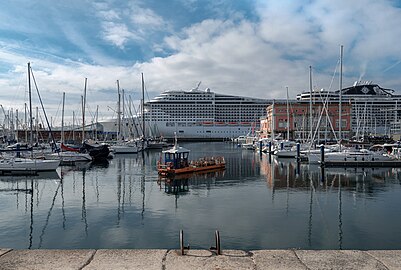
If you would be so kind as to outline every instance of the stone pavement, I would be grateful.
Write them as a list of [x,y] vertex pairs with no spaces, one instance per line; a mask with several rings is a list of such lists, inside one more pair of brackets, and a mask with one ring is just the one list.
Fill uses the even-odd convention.
[[350,250],[260,250],[252,251],[230,250],[222,250],[222,256],[208,250],[189,250],[185,256],[180,255],[178,250],[159,250],[155,249],[147,250],[141,249],[83,250],[20,250],[0,249],[0,270],[17,269],[38,269],[42,270],[71,269],[156,269],[160,270],[201,269],[248,269],[252,270],[267,269],[359,269],[401,269],[401,250],[372,250],[368,251]]

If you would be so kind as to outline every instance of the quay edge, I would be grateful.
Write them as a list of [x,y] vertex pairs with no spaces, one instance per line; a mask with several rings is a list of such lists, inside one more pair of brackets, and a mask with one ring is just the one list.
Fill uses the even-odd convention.
[[221,256],[210,250],[188,250],[184,256],[180,254],[179,250],[157,249],[93,249],[87,250],[83,249],[77,250],[22,250],[0,249],[0,268],[5,270],[12,269],[102,269],[162,269],[166,270],[173,269],[293,269],[401,269],[401,250],[304,250],[293,249],[283,250],[256,250],[252,251],[234,250],[223,250]]

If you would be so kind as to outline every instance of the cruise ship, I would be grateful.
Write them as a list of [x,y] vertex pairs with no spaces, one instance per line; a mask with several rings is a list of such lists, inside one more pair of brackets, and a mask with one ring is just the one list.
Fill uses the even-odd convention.
[[166,91],[144,104],[145,114],[146,129],[145,133],[154,136],[162,136],[166,138],[173,138],[175,133],[181,138],[186,139],[214,139],[233,138],[243,135],[251,134],[259,130],[260,122],[260,117],[265,117],[267,106],[271,104],[272,100],[220,94],[213,92],[208,88],[204,90],[199,90],[199,86],[189,91]]

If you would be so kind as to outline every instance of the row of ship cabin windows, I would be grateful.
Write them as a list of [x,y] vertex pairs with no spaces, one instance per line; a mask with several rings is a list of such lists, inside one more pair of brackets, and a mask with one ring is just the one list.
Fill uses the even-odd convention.
[[246,110],[257,110],[257,111],[261,110],[265,110],[266,108],[265,106],[255,107],[249,107],[246,105],[241,106],[241,104],[237,104],[232,106],[221,106],[210,104],[198,104],[192,103],[194,104],[173,104],[175,105],[169,104],[157,105],[153,105],[153,109],[155,110],[160,109],[164,109],[169,108],[167,109],[176,108],[185,108],[196,109],[196,107],[201,108],[208,107],[212,108],[215,107],[217,111],[218,110],[237,110],[244,109],[241,107],[246,106]]
[[[234,130],[226,131],[228,130],[222,131],[218,131],[207,130],[203,131],[197,131],[198,134],[205,133],[215,133],[224,134],[231,133],[229,134],[233,133]],[[177,131],[180,133],[186,133],[182,130]],[[239,129],[238,127],[238,131],[241,131],[240,127]]]
[[[281,119],[278,124],[278,127],[281,128],[286,128],[287,126],[287,120],[282,121]],[[306,124],[294,122],[294,128],[305,126],[309,126],[308,122],[304,123]],[[346,128],[347,126],[347,120],[342,119],[342,128]],[[339,126],[339,120],[336,120],[335,127],[338,128]],[[322,124],[320,127],[321,128],[325,128]]]

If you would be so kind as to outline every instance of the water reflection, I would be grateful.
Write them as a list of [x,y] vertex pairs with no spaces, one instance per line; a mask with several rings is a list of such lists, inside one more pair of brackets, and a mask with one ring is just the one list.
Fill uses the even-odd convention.
[[173,179],[164,179],[159,182],[160,186],[162,186],[164,182],[164,191],[168,194],[172,194],[177,196],[178,198],[178,195],[184,195],[189,192],[189,178],[177,179]]
[[372,169],[368,168],[322,168],[288,160],[281,160],[250,151],[245,151],[224,143],[193,144],[184,146],[192,150],[192,159],[213,155],[224,155],[227,165],[226,170],[202,174],[184,175],[169,179],[159,178],[155,167],[161,153],[155,152],[126,156],[118,156],[106,163],[92,164],[88,163],[73,167],[62,167],[54,174],[31,177],[0,177],[0,217],[0,243],[11,248],[177,248],[177,234],[181,228],[188,232],[188,240],[201,248],[211,245],[205,235],[212,235],[217,228],[222,233],[225,248],[251,249],[272,248],[344,249],[401,248],[399,227],[401,223],[401,216],[397,207],[401,202],[400,170],[389,168]]
[[272,162],[269,163],[262,159],[260,170],[260,174],[265,176],[268,187],[272,189],[295,188],[308,188],[310,180],[312,182],[312,186],[320,189],[324,189],[343,186],[348,188],[353,187],[359,192],[368,192],[369,186],[376,185],[385,184],[386,178],[397,179],[401,169],[399,168],[325,168],[320,166],[301,163],[288,159],[279,159],[272,157]]
[[[286,190],[286,214],[288,215],[289,207],[289,196],[295,192],[304,190],[309,193],[309,210],[307,236],[308,248],[316,248],[320,244],[313,241],[321,241],[321,239],[316,239],[316,232],[314,232],[314,224],[325,222],[322,217],[326,218],[325,214],[323,209],[331,206],[329,205],[324,205],[321,200],[322,196],[330,197],[335,191],[337,194],[336,200],[337,210],[337,245],[333,248],[344,249],[344,236],[351,233],[347,227],[352,223],[361,221],[349,216],[344,220],[344,195],[349,203],[348,199],[351,193],[355,209],[361,199],[370,199],[383,196],[385,192],[394,192],[393,187],[393,183],[399,185],[398,176],[400,172],[400,168],[322,168],[318,166],[300,163],[290,160],[262,157],[261,162],[261,174],[265,177],[268,188],[272,190],[272,199],[274,202],[274,195],[277,191]],[[355,243],[347,243],[347,249],[351,246],[355,246],[359,248],[367,248],[363,246],[358,246],[359,243],[366,241],[366,239],[354,239]],[[314,212],[319,211],[321,216],[314,222]],[[367,224],[357,224],[365,231],[374,229],[363,226]],[[324,224],[326,231],[330,232],[330,224]],[[350,213],[350,206],[347,204],[346,213]],[[355,215],[361,215],[356,210]],[[398,185],[395,190],[399,192]],[[398,225],[401,221],[397,218]],[[384,208],[379,210],[386,212]],[[387,214],[391,216],[392,212]]]
[[[57,192],[60,185],[61,181],[58,173],[54,171],[52,172],[41,172],[37,174],[28,176],[24,175],[10,176],[0,176],[0,182],[6,185],[8,187],[0,188],[0,193],[10,193],[16,195],[16,209],[19,210],[19,201],[20,193],[23,193],[25,197],[25,213],[27,213],[29,207],[29,227],[28,244],[27,248],[31,250],[33,243],[34,221],[34,208],[35,206],[34,201],[35,189],[36,191],[37,202],[36,207],[38,206],[39,196],[38,181],[58,181],[59,185],[58,184]],[[40,236],[41,241],[45,232],[51,212],[52,207],[53,209],[54,203],[49,210],[45,225],[42,230],[42,234]],[[41,243],[40,241],[39,246],[40,248]]]
[[165,193],[178,196],[180,195],[184,195],[190,191],[190,187],[197,188],[202,185],[206,185],[207,187],[211,183],[217,179],[222,179],[225,174],[225,169],[218,169],[216,170],[203,172],[182,174],[177,175],[170,177],[159,176],[158,183],[161,189],[164,188]]

